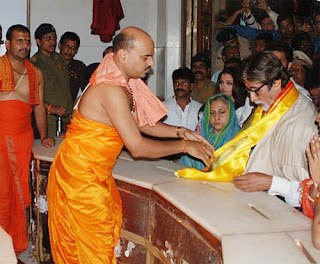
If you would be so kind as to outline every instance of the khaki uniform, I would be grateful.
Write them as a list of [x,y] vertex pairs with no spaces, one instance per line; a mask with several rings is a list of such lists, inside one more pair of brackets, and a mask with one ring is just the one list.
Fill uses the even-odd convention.
[[[50,103],[55,106],[62,106],[66,108],[67,112],[67,116],[72,113],[72,100],[68,76],[68,71],[62,58],[59,54],[55,52],[52,57],[52,59],[46,56],[38,51],[30,60],[34,65],[42,70],[44,77],[45,85],[45,89],[44,98],[46,103]],[[53,138],[56,134],[56,129],[57,115],[47,115],[48,129],[48,136]],[[69,117],[63,118],[63,122],[69,122]]]

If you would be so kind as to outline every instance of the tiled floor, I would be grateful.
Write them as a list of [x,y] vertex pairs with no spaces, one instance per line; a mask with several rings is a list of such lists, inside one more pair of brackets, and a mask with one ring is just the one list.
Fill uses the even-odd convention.
[[29,243],[29,246],[27,250],[21,253],[20,252],[19,258],[23,263],[28,264],[34,264],[38,263],[34,257],[32,255],[31,243]]

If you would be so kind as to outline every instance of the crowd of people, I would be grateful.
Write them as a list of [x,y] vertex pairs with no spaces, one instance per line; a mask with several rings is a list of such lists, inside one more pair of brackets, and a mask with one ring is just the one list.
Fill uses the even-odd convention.
[[[272,10],[266,0],[262,0],[253,9],[249,0],[243,0],[241,9],[232,14],[221,16],[216,39],[221,45],[212,59],[205,50],[192,57],[190,69],[185,67],[174,70],[172,74],[173,97],[161,102],[149,89],[145,82],[147,74],[153,65],[154,43],[147,33],[135,27],[124,28],[114,39],[112,47],[105,48],[102,61],[88,66],[74,58],[80,46],[80,38],[75,32],[64,32],[58,44],[55,28],[49,23],[41,24],[34,32],[38,50],[29,60],[31,38],[29,29],[21,25],[12,25],[6,33],[6,54],[0,58],[0,116],[3,128],[0,132],[0,224],[12,237],[15,251],[20,252],[27,248],[26,216],[25,211],[30,204],[28,174],[33,138],[40,138],[43,146],[54,147],[58,123],[63,122],[62,130],[66,131],[66,138],[60,146],[50,170],[47,194],[49,210],[49,226],[52,252],[55,263],[89,263],[95,260],[99,263],[115,263],[114,248],[119,238],[122,221],[121,200],[112,176],[112,169],[123,146],[136,158],[156,158],[175,155],[175,161],[187,167],[176,172],[178,176],[192,179],[222,181],[232,181],[237,188],[247,192],[266,191],[271,195],[275,195],[291,206],[302,210],[307,216],[315,219],[313,223],[313,239],[316,247],[320,249],[320,208],[317,204],[320,193],[320,142],[316,123],[320,118],[317,112],[320,102],[320,12],[315,12],[310,19],[295,17],[290,14],[278,14]],[[32,111],[35,134],[32,129]],[[60,53],[56,52],[57,43]]]
[[[174,97],[166,101],[171,103],[167,117],[164,122],[171,124],[170,116],[175,111],[174,125],[183,126],[192,120],[194,128],[194,119],[198,120],[195,131],[205,137],[215,148],[215,158],[208,167],[199,160],[184,154],[176,161],[188,167],[176,172],[178,176],[192,179],[222,181],[233,181],[236,187],[245,191],[264,191],[277,196],[291,206],[303,211],[308,216],[312,218],[320,195],[318,188],[319,180],[319,138],[316,124],[320,118],[316,118],[319,106],[320,84],[319,36],[320,28],[320,10],[315,9],[312,15],[308,18],[286,13],[278,14],[270,8],[267,0],[255,1],[260,3],[252,9],[252,1],[243,0],[243,8],[228,16],[224,14],[217,26],[217,41],[221,43],[215,57],[211,59],[207,50],[192,57],[191,69],[195,76],[200,73],[195,61],[202,61],[203,72],[212,83],[211,93],[202,94],[202,98],[196,97],[192,78],[183,76],[173,78]],[[313,226],[313,237],[315,246],[320,249],[320,209],[317,209]],[[204,105],[197,112],[195,108],[190,112],[188,102],[195,106],[197,101]],[[183,107],[178,103],[183,101]]]

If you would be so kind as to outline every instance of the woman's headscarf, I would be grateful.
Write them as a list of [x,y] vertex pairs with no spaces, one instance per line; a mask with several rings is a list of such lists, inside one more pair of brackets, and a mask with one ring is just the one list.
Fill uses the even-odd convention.
[[[229,141],[239,132],[240,128],[237,117],[235,112],[235,108],[231,97],[225,94],[219,93],[209,98],[206,103],[205,106],[202,119],[201,121],[200,134],[205,138],[217,149]],[[213,128],[210,122],[210,105],[212,101],[221,97],[226,99],[228,101],[229,117],[227,124],[218,135],[213,132]],[[187,155],[183,155],[178,162],[188,167],[191,167],[199,169],[204,169],[205,167],[204,163]]]

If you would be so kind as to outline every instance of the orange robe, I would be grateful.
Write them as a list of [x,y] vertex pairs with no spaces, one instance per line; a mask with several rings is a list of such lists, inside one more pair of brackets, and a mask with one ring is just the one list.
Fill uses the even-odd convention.
[[47,192],[49,211],[49,225],[51,248],[55,263],[113,263],[114,255],[113,250],[119,239],[122,221],[121,200],[111,173],[114,165],[123,145],[119,135],[113,127],[86,119],[77,110],[67,131],[66,138],[59,148],[50,170]]
[[[112,170],[123,145],[120,136],[114,127],[87,119],[76,111],[66,134],[66,138],[59,148],[50,169],[47,193],[49,219],[48,217],[50,240],[53,258],[56,264],[65,263],[71,264],[78,263],[92,263],[96,264],[105,263],[116,263],[114,248],[119,240],[122,221],[122,213],[121,200],[112,175]],[[139,79],[131,80],[128,85],[122,74],[113,61],[113,54],[105,56],[90,82],[93,87],[103,82],[125,87],[129,85],[133,88],[133,93],[136,104],[136,113],[139,125],[153,125],[166,114],[166,109],[144,83]]]
[[31,125],[31,108],[30,104],[17,100],[10,100],[6,101],[0,101],[0,122],[1,126],[0,133],[0,224],[7,232],[12,237],[14,248],[16,252],[22,252],[27,248],[28,242],[26,218],[26,209],[30,204],[29,177],[29,169],[31,154],[31,150],[33,143],[33,131]]

